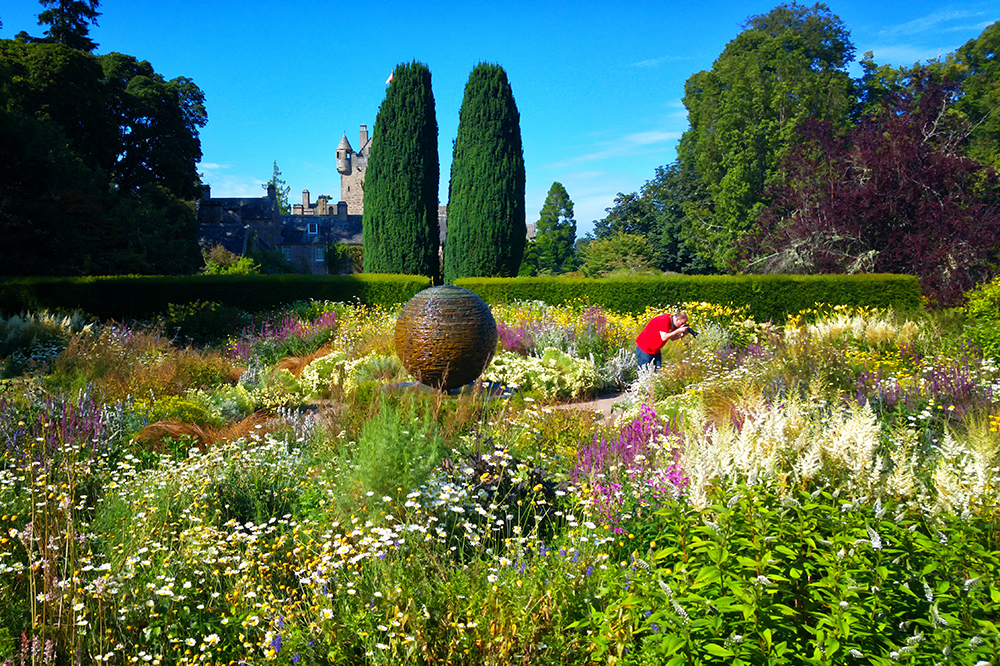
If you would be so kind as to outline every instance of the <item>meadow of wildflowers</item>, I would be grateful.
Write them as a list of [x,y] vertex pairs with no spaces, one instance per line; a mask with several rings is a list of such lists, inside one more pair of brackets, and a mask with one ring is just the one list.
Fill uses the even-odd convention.
[[[393,350],[394,310],[339,303],[297,303],[261,319],[206,348],[183,347],[151,328],[47,319],[45,337],[25,335],[27,317],[12,323],[0,399],[4,445],[0,477],[0,664],[495,664],[850,664],[1000,664],[1000,451],[1000,368],[995,357],[921,319],[906,319],[887,311],[819,306],[778,323],[753,321],[742,308],[708,303],[684,303],[699,337],[667,347],[660,372],[636,372],[632,340],[653,311],[623,316],[585,304],[518,303],[494,307],[500,343],[483,385],[445,395],[413,389]],[[625,393],[611,420],[571,405],[613,389]]]

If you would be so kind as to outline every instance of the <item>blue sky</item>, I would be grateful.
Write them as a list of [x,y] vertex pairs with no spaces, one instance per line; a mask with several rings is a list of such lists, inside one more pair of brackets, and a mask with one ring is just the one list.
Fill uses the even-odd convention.
[[[100,53],[123,52],[148,61],[165,77],[188,76],[205,92],[209,121],[201,133],[203,159],[199,169],[216,196],[260,196],[276,159],[296,203],[303,189],[340,198],[334,150],[345,132],[355,149],[361,123],[373,130],[388,75],[399,62],[421,61],[431,69],[438,125],[441,166],[440,201],[446,203],[451,154],[464,87],[471,69],[482,60],[505,67],[519,109],[527,177],[526,198],[527,222],[535,222],[551,183],[561,181],[574,203],[579,236],[589,231],[620,192],[635,192],[663,165],[674,161],[676,142],[688,124],[681,100],[687,78],[712,64],[749,15],[765,13],[779,4],[776,0],[739,2],[567,2],[546,0],[495,2],[262,2],[255,0],[102,0],[97,27],[90,31]],[[846,23],[859,56],[873,50],[877,62],[905,66],[949,53],[1000,19],[998,3],[975,0],[954,2],[831,0],[827,5]],[[0,37],[12,38],[22,29],[39,36],[44,28],[36,23],[41,7],[35,0],[5,0],[0,7]]]

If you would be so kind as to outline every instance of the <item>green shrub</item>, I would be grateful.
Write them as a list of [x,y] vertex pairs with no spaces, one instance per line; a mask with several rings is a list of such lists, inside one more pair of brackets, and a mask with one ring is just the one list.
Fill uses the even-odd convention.
[[170,303],[189,303],[199,300],[221,303],[251,312],[263,312],[303,299],[361,303],[368,305],[394,306],[407,301],[418,292],[431,285],[430,279],[422,276],[365,274],[355,275],[279,275],[116,276],[110,277],[46,277],[0,280],[0,311],[13,312],[48,309],[79,310],[103,319],[147,319],[165,311]]
[[200,345],[217,342],[231,335],[248,322],[248,315],[240,309],[215,302],[195,301],[187,304],[169,304],[163,323],[166,334]]
[[373,519],[380,514],[377,508],[386,502],[382,499],[387,497],[397,504],[401,504],[406,495],[423,484],[445,454],[446,445],[437,432],[437,425],[426,405],[419,401],[414,401],[407,405],[382,404],[378,412],[363,424],[357,443],[344,449],[339,460],[339,480],[340,496],[345,514],[350,515],[363,511]]
[[853,503],[824,489],[783,496],[764,486],[715,489],[709,510],[700,513],[683,502],[665,504],[657,512],[624,522],[626,535],[643,533],[656,536],[635,554],[630,592],[590,619],[596,626],[600,650],[615,648],[604,643],[617,613],[629,613],[638,626],[624,664],[668,664],[701,663],[710,654],[712,663],[776,664],[934,663],[943,655],[961,655],[960,664],[993,663],[999,648],[995,623],[996,575],[998,567],[995,514],[930,523],[910,506]]
[[588,360],[576,359],[557,349],[551,347],[544,349],[541,357],[524,357],[512,352],[503,352],[495,356],[491,364],[482,375],[483,380],[518,388],[522,394],[548,401],[575,399],[591,394],[597,390],[599,382],[596,367]]
[[747,275],[743,276],[668,276],[658,277],[636,276],[595,279],[569,277],[471,278],[457,280],[455,284],[473,291],[489,304],[508,303],[519,300],[557,304],[580,300],[618,313],[641,313],[648,307],[664,307],[683,302],[704,302],[745,306],[751,316],[759,320],[781,321],[788,315],[811,307],[817,303],[876,307],[917,308],[920,303],[920,291],[916,277],[901,275]]
[[134,403],[134,409],[149,422],[166,421],[178,421],[188,424],[219,427],[223,424],[222,419],[204,404],[195,396],[191,397],[171,396],[161,396],[154,401],[138,400]]
[[991,282],[984,284],[967,294],[967,302],[963,309],[965,314],[969,319],[965,331],[965,336],[982,349],[984,353],[995,357],[1000,356],[1000,276]]
[[351,246],[339,243],[333,243],[327,249],[327,261],[329,272],[335,274],[356,274],[363,272],[363,252],[361,247],[357,246]]

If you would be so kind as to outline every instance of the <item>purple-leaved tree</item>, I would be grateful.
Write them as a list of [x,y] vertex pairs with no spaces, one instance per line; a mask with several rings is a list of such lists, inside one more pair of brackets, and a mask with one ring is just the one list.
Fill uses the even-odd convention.
[[805,124],[798,142],[785,161],[783,183],[772,190],[772,204],[761,213],[756,231],[743,246],[741,268],[752,271],[805,273],[858,272],[903,273],[917,275],[926,294],[939,305],[955,304],[966,290],[989,277],[1000,248],[1000,180],[995,170],[963,155],[958,150],[970,130],[962,115],[952,109],[960,90],[958,86],[916,70],[904,91],[887,96],[880,109],[864,119],[848,134],[837,134],[831,124],[812,120]]

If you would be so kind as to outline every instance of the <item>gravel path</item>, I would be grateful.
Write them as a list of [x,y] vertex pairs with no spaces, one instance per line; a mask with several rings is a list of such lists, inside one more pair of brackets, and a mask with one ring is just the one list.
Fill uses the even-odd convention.
[[625,393],[612,393],[599,396],[595,399],[590,401],[561,405],[556,408],[561,409],[567,409],[593,411],[602,414],[605,419],[612,418],[614,405],[624,397]]

